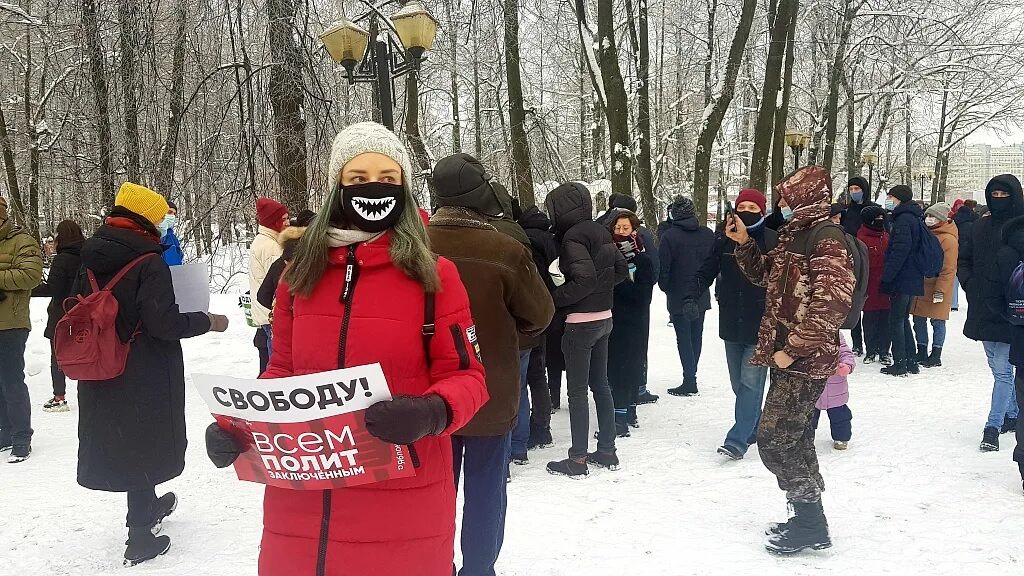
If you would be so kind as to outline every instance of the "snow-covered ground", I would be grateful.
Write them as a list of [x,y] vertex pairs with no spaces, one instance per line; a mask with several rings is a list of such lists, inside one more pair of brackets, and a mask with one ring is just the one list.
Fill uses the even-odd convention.
[[[659,404],[640,408],[642,428],[618,443],[623,468],[617,472],[597,470],[581,481],[547,475],[544,463],[563,456],[568,443],[568,415],[564,409],[552,417],[557,447],[530,454],[531,465],[513,468],[506,539],[497,573],[506,576],[589,575],[719,575],[874,574],[983,575],[1019,574],[1024,566],[1024,501],[1017,469],[1011,458],[1013,435],[1003,435],[1001,452],[982,454],[977,450],[989,404],[991,380],[981,346],[962,337],[963,309],[952,317],[943,366],[903,380],[879,376],[877,365],[859,367],[851,378],[854,437],[848,452],[833,452],[824,421],[816,443],[828,489],[824,498],[835,544],[831,550],[789,558],[773,558],[762,549],[764,523],[786,518],[784,498],[752,449],[745,461],[730,463],[714,453],[731,423],[733,402],[714,310],[707,315],[699,397],[683,399],[664,395],[666,389],[679,384],[680,370],[661,295],[655,301],[649,377],[652,390],[663,395]],[[77,407],[71,386],[72,413],[34,413],[33,458],[20,465],[0,464],[0,576],[122,574],[124,495],[88,491],[75,484]],[[255,575],[261,524],[261,486],[239,482],[230,470],[216,470],[206,458],[202,432],[211,419],[197,394],[190,387],[188,403],[190,445],[185,475],[158,488],[177,491],[182,504],[164,526],[173,543],[168,555],[130,570],[137,575]],[[184,343],[189,371],[238,375],[256,373],[256,353],[233,296],[214,296],[214,311],[230,314],[233,324],[227,334],[205,336]],[[27,361],[34,407],[49,398],[48,349],[42,334],[45,302],[37,301]]]

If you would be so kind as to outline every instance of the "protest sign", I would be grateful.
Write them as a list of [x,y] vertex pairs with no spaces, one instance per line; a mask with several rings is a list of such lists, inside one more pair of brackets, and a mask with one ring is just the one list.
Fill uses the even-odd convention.
[[209,312],[210,298],[209,278],[207,266],[201,262],[170,267],[175,300],[180,312],[184,313],[193,312]]
[[246,451],[233,463],[238,479],[296,490],[324,490],[414,476],[415,472],[409,447],[389,444],[370,435],[365,426],[365,410],[375,403],[392,398],[380,364],[373,364],[328,372],[277,379],[251,380],[199,374],[193,375],[193,382],[220,426],[231,433],[246,446]]

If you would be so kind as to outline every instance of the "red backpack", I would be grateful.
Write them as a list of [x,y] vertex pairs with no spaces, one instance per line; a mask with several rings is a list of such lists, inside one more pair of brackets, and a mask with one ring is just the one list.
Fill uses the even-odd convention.
[[133,267],[142,261],[157,254],[150,253],[137,257],[122,268],[101,290],[92,271],[86,269],[91,289],[91,294],[71,297],[63,303],[65,314],[56,326],[53,341],[58,367],[71,379],[82,381],[99,381],[110,380],[123,374],[131,344],[139,332],[139,325],[128,342],[122,342],[116,331],[116,321],[120,306],[111,291]]

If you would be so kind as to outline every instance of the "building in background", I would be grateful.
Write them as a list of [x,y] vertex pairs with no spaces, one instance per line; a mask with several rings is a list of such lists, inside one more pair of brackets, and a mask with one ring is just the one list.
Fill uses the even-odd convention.
[[995,175],[1010,173],[1020,177],[1024,176],[1024,144],[999,147],[983,144],[973,144],[958,147],[951,156],[947,184],[946,202],[951,202],[958,198],[975,198],[981,205],[985,203],[984,190],[989,180]]

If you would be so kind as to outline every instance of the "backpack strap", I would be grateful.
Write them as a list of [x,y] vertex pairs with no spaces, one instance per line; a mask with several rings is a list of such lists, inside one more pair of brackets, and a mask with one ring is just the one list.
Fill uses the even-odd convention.
[[[123,278],[126,274],[138,264],[144,260],[157,255],[156,253],[146,253],[134,259],[127,264],[104,286],[103,291],[111,291]],[[95,292],[97,286],[92,271],[89,271],[90,281]]]
[[429,368],[431,359],[430,350],[431,341],[436,332],[435,319],[436,295],[434,292],[425,292],[424,316],[424,320],[421,333],[422,333],[424,350],[426,361]]

